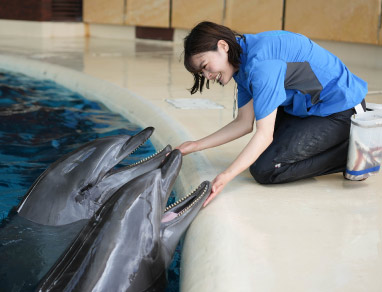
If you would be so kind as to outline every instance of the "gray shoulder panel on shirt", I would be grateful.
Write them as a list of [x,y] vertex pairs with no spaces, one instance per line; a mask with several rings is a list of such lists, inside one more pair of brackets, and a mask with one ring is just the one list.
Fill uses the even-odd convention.
[[312,106],[320,101],[320,94],[323,88],[320,82],[308,62],[287,62],[287,69],[285,78],[284,83],[285,89],[294,89],[299,91],[304,94],[310,94]]

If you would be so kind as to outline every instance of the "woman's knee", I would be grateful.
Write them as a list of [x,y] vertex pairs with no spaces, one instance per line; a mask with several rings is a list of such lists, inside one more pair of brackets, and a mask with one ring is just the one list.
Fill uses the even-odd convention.
[[265,169],[264,165],[258,161],[257,161],[251,165],[249,169],[250,172],[254,179],[260,184],[270,184],[271,182],[270,180],[271,174],[269,171],[269,169]]

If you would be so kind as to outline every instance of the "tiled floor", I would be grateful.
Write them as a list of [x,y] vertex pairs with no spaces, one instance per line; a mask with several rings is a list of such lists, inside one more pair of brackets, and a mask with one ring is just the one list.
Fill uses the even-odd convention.
[[[183,291],[268,291],[369,291],[382,291],[382,188],[381,173],[362,182],[345,181],[340,173],[282,185],[265,186],[255,183],[246,171],[227,186],[225,190],[206,208],[202,210],[188,231],[184,246],[181,287]],[[193,98],[205,98],[225,108],[180,109],[168,103],[166,99],[190,98],[187,88],[192,85],[192,76],[182,67],[182,45],[144,41],[126,41],[96,38],[48,39],[1,37],[0,42],[0,54],[23,57],[64,66],[127,88],[150,102],[179,123],[191,139],[197,139],[210,133],[232,120],[233,84],[223,87],[214,85],[202,95],[196,94]],[[370,102],[382,103],[382,47],[367,45],[318,42],[343,60],[354,73],[369,82],[370,95],[366,98]],[[232,143],[204,152],[212,167],[205,171],[210,180],[227,167],[250,138],[245,137]],[[191,154],[184,159],[185,165],[194,158]]]

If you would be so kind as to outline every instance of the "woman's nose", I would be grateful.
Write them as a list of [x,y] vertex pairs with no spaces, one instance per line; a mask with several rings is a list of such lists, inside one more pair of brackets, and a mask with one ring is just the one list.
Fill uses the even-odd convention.
[[202,71],[203,75],[206,79],[211,80],[212,74],[206,70],[204,68]]

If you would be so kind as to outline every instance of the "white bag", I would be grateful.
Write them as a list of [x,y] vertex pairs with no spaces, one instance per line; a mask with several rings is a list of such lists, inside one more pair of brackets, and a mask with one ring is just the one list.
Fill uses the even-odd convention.
[[369,111],[352,116],[351,120],[351,124],[347,164],[345,175],[346,178],[350,180],[362,180],[370,176],[379,172],[382,159],[382,105],[368,103],[366,107]]

